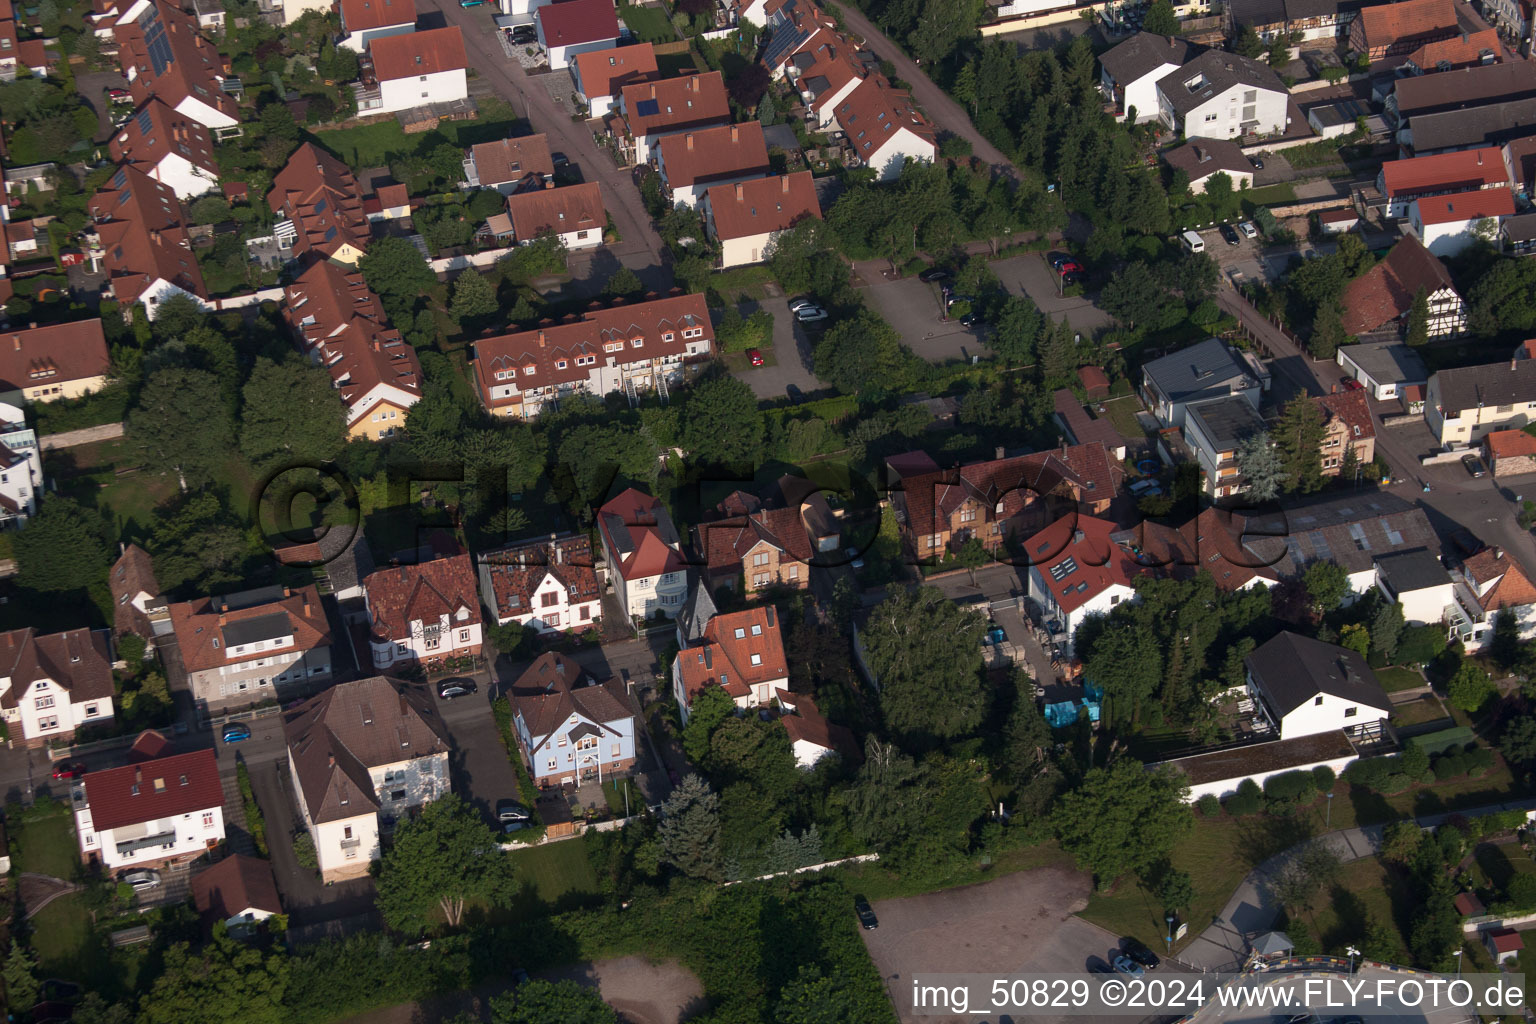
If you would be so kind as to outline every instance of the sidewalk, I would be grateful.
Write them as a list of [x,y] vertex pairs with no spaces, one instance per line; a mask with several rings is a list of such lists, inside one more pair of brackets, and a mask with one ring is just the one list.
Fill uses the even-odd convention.
[[[1264,861],[1248,874],[1214,922],[1192,942],[1177,954],[1177,959],[1197,969],[1209,971],[1235,970],[1247,954],[1247,940],[1273,928],[1280,909],[1273,901],[1269,888],[1270,878],[1302,844],[1297,845]],[[1376,854],[1380,846],[1385,823],[1333,831],[1317,838],[1327,843],[1345,863]],[[1536,810],[1536,799],[1528,799],[1470,809],[1435,814],[1414,819],[1422,828],[1432,828],[1457,815],[1472,817],[1509,809]]]

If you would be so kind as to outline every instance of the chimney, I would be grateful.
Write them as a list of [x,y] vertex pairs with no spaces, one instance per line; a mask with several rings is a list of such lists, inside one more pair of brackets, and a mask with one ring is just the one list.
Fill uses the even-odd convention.
[[335,766],[335,760],[333,754],[328,754],[327,758],[328,766],[334,768]]
[[311,604],[306,594],[303,601],[302,610],[303,616],[307,618],[311,616]]
[[283,586],[283,597],[287,597],[291,596],[291,589],[287,586]]
[[372,342],[373,351],[377,352],[381,351],[381,344],[378,338],[376,336]]
[[546,336],[544,330],[539,330],[537,334],[537,339],[538,347],[544,348],[546,343]]
[[142,772],[141,767],[135,766],[134,777],[135,784],[142,782]]
[[226,624],[227,618],[226,614],[224,612],[220,612],[218,617],[219,625],[222,626]]
[[685,137],[687,150],[691,152],[694,148],[694,137],[692,133],[688,133]]
[[1510,371],[1514,373],[1517,369],[1517,357],[1512,357],[1510,364]]
[[790,178],[788,174],[781,176],[781,192],[787,194],[790,190]]
[[555,554],[555,560],[557,565],[563,564],[563,549],[560,544],[553,545]]
[[21,351],[22,345],[20,334],[16,335],[13,335],[13,346],[15,351]]
[[1005,451],[1003,446],[996,446],[994,458],[999,461],[1005,459]]
[[700,89],[698,84],[700,76],[696,75],[689,78],[689,88],[691,92],[697,93]]
[[650,98],[655,100],[656,96],[656,87],[654,83],[650,87]]
[[732,144],[736,144],[739,140],[739,127],[735,124],[730,125],[730,135]]
[[735,184],[735,197],[738,202],[744,200],[744,189],[743,184],[739,182]]

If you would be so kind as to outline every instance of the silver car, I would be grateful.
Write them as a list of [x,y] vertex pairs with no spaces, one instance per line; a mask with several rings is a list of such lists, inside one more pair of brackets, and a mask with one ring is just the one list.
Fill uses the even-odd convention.
[[136,869],[125,872],[120,878],[120,882],[130,885],[137,892],[142,892],[159,886],[161,881],[160,874],[152,869]]

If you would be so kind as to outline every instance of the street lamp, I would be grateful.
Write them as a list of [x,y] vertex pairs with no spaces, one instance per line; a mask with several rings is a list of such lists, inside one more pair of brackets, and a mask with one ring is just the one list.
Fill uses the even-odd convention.
[[1335,794],[1331,791],[1326,794],[1326,813],[1325,828],[1331,829],[1331,807]]
[[1456,976],[1458,980],[1460,979],[1461,965],[1464,950],[1456,950],[1453,954],[1457,959],[1457,965]]
[[1356,948],[1352,946],[1346,946],[1346,952],[1349,958],[1349,972],[1353,974],[1354,968],[1354,957],[1360,955],[1360,951]]

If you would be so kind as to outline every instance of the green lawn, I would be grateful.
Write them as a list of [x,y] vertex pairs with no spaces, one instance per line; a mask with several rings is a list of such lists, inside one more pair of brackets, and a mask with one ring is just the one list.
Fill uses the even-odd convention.
[[13,806],[7,813],[12,860],[17,871],[43,874],[67,880],[72,879],[80,868],[78,850],[68,807],[60,804],[54,809],[40,803],[28,812]]
[[1392,716],[1393,724],[1397,726],[1408,726],[1443,720],[1449,724],[1450,719],[1448,714],[1437,698],[1432,695],[1424,695],[1408,703],[1394,705]]
[[598,890],[597,880],[590,863],[584,842],[578,838],[514,851],[506,855],[513,859],[520,885],[524,881],[530,882],[538,899],[547,905],[555,905],[568,896],[582,897],[596,895]]
[[1425,685],[1425,680],[1420,672],[1415,669],[1399,666],[1391,666],[1375,670],[1375,674],[1385,690],[1390,693],[1416,688]]
[[1139,400],[1132,396],[1127,396],[1122,398],[1109,400],[1104,403],[1105,410],[1104,414],[1120,434],[1129,439],[1140,439],[1146,436],[1137,416],[1140,406]]
[[1341,866],[1338,877],[1318,900],[1318,906],[1298,916],[1322,942],[1325,952],[1342,955],[1346,946],[1359,943],[1366,939],[1373,925],[1384,925],[1394,933],[1401,948],[1406,950],[1408,943],[1401,930],[1402,923],[1395,914],[1396,898],[1410,907],[1412,898],[1399,890],[1405,887],[1402,876],[1376,857],[1367,857]]
[[1238,194],[1244,205],[1245,210],[1250,211],[1255,207],[1273,205],[1295,201],[1296,195],[1293,183],[1280,183],[1273,185],[1242,190]]
[[90,916],[81,894],[71,894],[57,898],[30,919],[34,929],[32,940],[43,975],[76,979],[92,970],[91,962],[100,959],[100,952],[96,947],[91,928]]
[[653,7],[644,7],[631,4],[621,4],[618,9],[619,16],[623,22],[632,32],[637,39],[655,44],[673,42],[677,40],[677,34],[664,10]]
[[626,809],[626,790],[628,801],[628,808],[631,814],[645,807],[644,798],[637,787],[627,778],[605,781],[602,788],[611,813],[617,817],[624,817]]
[[977,860],[968,860],[944,877],[936,878],[929,873],[907,876],[888,870],[878,862],[835,868],[823,873],[836,876],[850,891],[871,900],[898,898],[987,881],[1000,875],[1046,867],[1073,868],[1072,861],[1054,841],[1004,852],[992,865],[983,865]]

